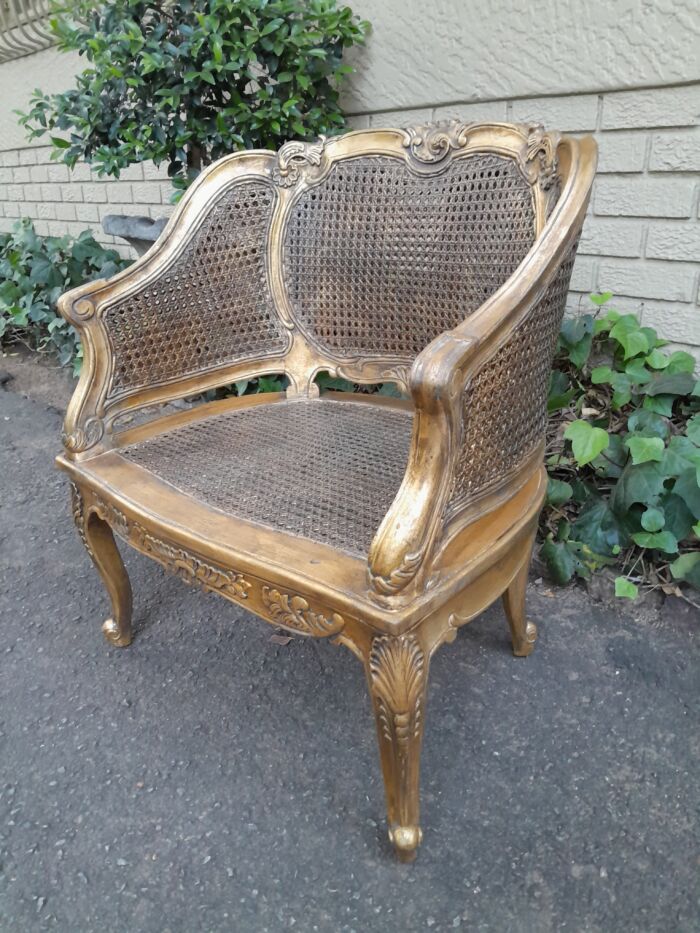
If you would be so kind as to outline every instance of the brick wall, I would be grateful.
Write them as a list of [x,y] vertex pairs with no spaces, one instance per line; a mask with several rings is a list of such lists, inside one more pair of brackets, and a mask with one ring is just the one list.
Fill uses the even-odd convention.
[[173,209],[170,200],[173,191],[164,166],[157,168],[151,163],[133,165],[122,172],[119,180],[100,178],[86,165],[80,164],[71,172],[65,165],[51,161],[49,147],[34,147],[0,151],[0,232],[9,231],[18,217],[31,217],[39,235],[60,236],[67,234],[76,235],[87,228],[91,229],[99,241],[116,249],[125,257],[134,255],[124,240],[104,234],[100,223],[106,214],[135,214],[155,218],[169,215]]

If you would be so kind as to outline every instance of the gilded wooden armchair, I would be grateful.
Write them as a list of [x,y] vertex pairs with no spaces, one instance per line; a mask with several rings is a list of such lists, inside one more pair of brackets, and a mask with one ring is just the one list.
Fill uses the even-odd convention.
[[[429,664],[433,651],[501,595],[517,657],[531,653],[537,630],[525,617],[526,580],[537,520],[544,494],[543,438],[549,369],[596,162],[596,144],[520,125],[451,123],[410,129],[360,131],[319,143],[288,143],[277,152],[241,152],[209,167],[187,193],[158,243],[140,261],[108,281],[91,282],[63,296],[60,310],[81,334],[86,362],[65,420],[64,452],[57,460],[72,480],[74,519],[111,598],[112,615],[102,628],[111,645],[126,646],[131,640],[131,589],[112,532],[185,580],[230,599],[278,627],[346,645],[364,665],[376,721],[391,840],[401,858],[412,859],[420,842],[418,782]],[[207,402],[171,415],[158,410],[164,402],[267,373],[285,373],[287,392]],[[360,383],[395,382],[409,398],[319,392],[314,378],[322,370]]]

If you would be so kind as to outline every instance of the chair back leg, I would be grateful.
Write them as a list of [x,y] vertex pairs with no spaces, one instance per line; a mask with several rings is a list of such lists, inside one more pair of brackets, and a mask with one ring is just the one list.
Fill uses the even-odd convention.
[[536,528],[528,539],[523,561],[516,575],[502,596],[504,608],[511,634],[514,656],[519,657],[527,657],[533,650],[537,635],[536,623],[526,620],[526,594],[529,570],[535,540]]

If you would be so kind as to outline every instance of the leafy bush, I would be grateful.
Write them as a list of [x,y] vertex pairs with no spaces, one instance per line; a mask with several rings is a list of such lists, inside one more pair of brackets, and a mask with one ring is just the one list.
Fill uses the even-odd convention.
[[70,133],[70,139],[52,135],[56,156],[72,168],[80,158],[94,164],[99,174],[119,175],[121,168],[146,160],[168,163],[168,173],[177,188],[184,188],[203,166],[236,149],[275,149],[291,138],[310,138],[339,131],[345,124],[338,102],[338,82],[352,68],[342,63],[343,49],[363,41],[369,24],[356,18],[349,7],[336,5],[336,0],[215,0],[203,4],[188,0],[104,0],[61,2],[51,24],[61,49],[84,53],[92,66],[77,76],[77,87],[61,94],[34,93],[29,113],[20,116],[32,139],[56,130]]
[[681,350],[669,354],[659,349],[666,344],[651,327],[641,326],[635,315],[621,315],[609,307],[610,293],[590,296],[599,311],[563,322],[549,393],[550,422],[547,447],[548,495],[540,526],[544,541],[540,552],[555,582],[566,583],[576,575],[588,579],[593,571],[608,565],[620,571],[614,585],[617,596],[634,598],[641,589],[661,588],[665,593],[677,592],[681,580],[700,590],[700,385],[693,376],[695,359]]
[[57,313],[56,302],[63,292],[88,280],[112,276],[127,264],[114,250],[106,250],[95,241],[90,231],[86,230],[76,238],[38,237],[30,220],[26,219],[15,224],[12,234],[0,234],[0,338],[3,342],[20,341],[34,350],[54,353],[62,365],[72,364],[75,372],[79,372],[82,350],[76,331]]

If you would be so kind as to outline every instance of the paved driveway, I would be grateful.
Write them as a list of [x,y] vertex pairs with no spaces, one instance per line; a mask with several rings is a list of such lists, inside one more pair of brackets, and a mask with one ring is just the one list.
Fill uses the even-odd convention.
[[602,931],[687,931],[700,929],[698,815],[699,618],[690,613],[669,614],[655,627],[597,609],[581,591],[530,590],[531,615],[540,622],[541,638],[530,660],[511,658],[502,611],[494,607],[434,658],[423,765],[424,843],[414,866],[396,864],[385,839],[382,792],[371,718],[360,667],[348,652],[329,644],[295,639],[285,646],[271,642],[272,629],[218,598],[193,591],[132,551],[126,557],[135,591],[135,641],[128,650],[109,649],[100,632],[107,599],[71,524],[65,479],[51,468],[61,423],[57,412],[9,392],[0,392],[0,928],[5,933],[44,930],[110,933],[225,931]]

